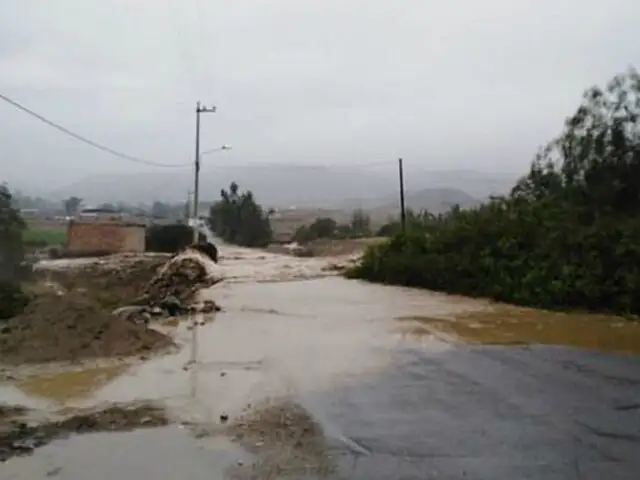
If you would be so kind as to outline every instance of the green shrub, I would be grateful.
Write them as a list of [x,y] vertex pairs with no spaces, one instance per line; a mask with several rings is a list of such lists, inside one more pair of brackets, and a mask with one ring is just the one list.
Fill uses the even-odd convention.
[[269,217],[269,211],[265,211],[262,206],[258,204],[251,191],[240,192],[238,184],[232,181],[228,191],[224,189],[220,192],[220,200],[214,203],[210,209],[209,222],[216,234],[225,241],[234,244],[247,247],[265,247],[271,242],[273,234]]
[[0,280],[0,320],[4,320],[20,314],[29,302],[29,296],[22,291],[19,283],[15,282],[5,281]]
[[[193,230],[190,226],[183,224],[171,224],[169,225],[154,225],[147,228],[145,242],[145,250],[150,252],[167,253],[175,253],[185,248],[193,243]],[[205,242],[206,238],[201,234],[199,234],[199,242]]]
[[640,76],[634,72],[615,78],[605,90],[593,89],[586,93],[584,101],[574,116],[569,119],[562,134],[537,156],[528,174],[519,181],[507,197],[494,199],[473,210],[456,210],[424,223],[424,228],[397,234],[383,244],[369,248],[358,265],[348,272],[348,276],[379,282],[419,287],[472,296],[481,296],[514,303],[549,308],[574,308],[640,314],[640,144],[640,106],[634,103],[640,95]]

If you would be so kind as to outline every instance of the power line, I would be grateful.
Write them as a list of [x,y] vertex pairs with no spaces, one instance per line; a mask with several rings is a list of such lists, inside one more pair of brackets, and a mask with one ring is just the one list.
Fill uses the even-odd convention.
[[[304,168],[325,168],[329,169],[334,168],[338,169],[343,168],[353,169],[358,168],[366,170],[378,169],[382,167],[390,167],[397,169],[397,159],[393,159],[375,162],[347,163],[323,163],[319,162],[307,163],[281,162],[265,161],[253,161],[232,163],[224,162],[218,162],[214,168],[231,168],[254,167],[281,167]],[[208,167],[205,161],[204,169]]]
[[4,95],[0,93],[0,99],[12,105],[22,111],[36,118],[46,124],[60,131],[73,138],[100,150],[120,158],[133,162],[157,167],[178,168],[191,167],[192,163],[178,164],[165,164],[148,161],[143,159],[131,156],[108,147],[93,141],[58,124],[50,120]]

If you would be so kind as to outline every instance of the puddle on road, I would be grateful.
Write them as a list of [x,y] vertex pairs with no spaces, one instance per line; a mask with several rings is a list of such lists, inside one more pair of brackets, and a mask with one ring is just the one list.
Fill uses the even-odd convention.
[[56,439],[63,438],[69,435],[109,431],[130,431],[140,428],[148,428],[168,425],[169,421],[163,408],[148,404],[132,404],[130,405],[113,405],[101,410],[81,411],[77,410],[57,419],[26,423],[20,421],[19,417],[26,412],[11,407],[14,411],[12,415],[6,416],[0,426],[0,462],[19,456],[29,455],[37,448],[41,447]]
[[130,367],[124,364],[98,367],[79,370],[65,371],[40,375],[30,376],[19,382],[15,386],[27,395],[35,397],[45,398],[61,405],[65,405],[72,400],[81,399],[86,397],[103,387],[126,371]]
[[466,343],[479,344],[511,345],[536,344],[575,347],[610,352],[640,354],[640,323],[613,316],[590,314],[566,313],[503,305],[494,305],[490,309],[460,313],[451,318],[432,316],[409,316],[397,317],[403,324],[399,329],[415,335],[431,335],[440,331]]
[[122,433],[98,433],[74,436],[66,440],[57,440],[34,452],[33,457],[15,457],[2,464],[2,479],[31,480],[39,478],[78,480],[144,479],[142,478],[206,480],[228,478],[227,473],[230,466],[250,463],[251,457],[237,446],[221,438],[195,439],[188,431],[177,426],[168,426]]

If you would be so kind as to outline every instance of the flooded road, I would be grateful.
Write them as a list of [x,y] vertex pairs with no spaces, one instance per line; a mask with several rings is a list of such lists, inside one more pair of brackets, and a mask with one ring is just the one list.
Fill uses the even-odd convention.
[[[442,330],[406,318],[436,317],[483,311],[485,303],[414,290],[366,284],[332,276],[332,266],[343,259],[300,259],[223,246],[221,259],[231,278],[203,293],[223,306],[224,311],[202,319],[204,324],[190,330],[186,321],[166,328],[184,348],[179,353],[126,365],[106,365],[31,376],[0,384],[0,401],[23,404],[44,415],[62,408],[69,410],[146,400],[166,407],[173,425],[127,433],[94,433],[57,441],[36,450],[32,456],[13,458],[0,466],[0,479],[59,479],[72,480],[124,478],[185,479],[267,478],[404,479],[616,479],[637,478],[640,461],[640,356],[606,354],[560,347],[463,345]],[[264,413],[258,421],[250,417],[256,409]],[[280,449],[270,447],[275,436]]]

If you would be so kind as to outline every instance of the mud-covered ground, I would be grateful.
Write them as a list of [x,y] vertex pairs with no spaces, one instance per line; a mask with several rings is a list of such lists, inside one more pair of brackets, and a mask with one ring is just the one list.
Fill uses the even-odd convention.
[[170,337],[148,326],[151,316],[135,318],[112,314],[119,307],[135,305],[157,308],[165,298],[172,297],[185,306],[193,303],[199,290],[218,281],[210,275],[206,264],[213,264],[196,252],[186,253],[172,258],[160,255],[122,255],[80,262],[48,262],[37,270],[36,280],[27,287],[33,298],[23,313],[0,325],[0,364],[20,365],[30,363],[77,361],[90,358],[144,356],[172,348],[173,342]]
[[[228,279],[201,294],[225,306],[222,312],[203,315],[193,329],[180,317],[162,329],[179,347],[169,354],[117,365],[82,362],[71,370],[13,370],[14,378],[0,383],[0,400],[5,402],[8,431],[19,433],[21,421],[29,427],[56,425],[53,436],[64,437],[33,450],[31,455],[10,457],[0,468],[0,479],[29,480],[58,474],[66,480],[108,480],[112,478],[199,479],[452,479],[636,479],[638,470],[640,357],[616,354],[636,336],[632,325],[613,318],[551,314],[430,292],[369,284],[337,278],[333,267],[347,258],[299,258],[225,246],[220,251]],[[159,409],[157,428],[138,430],[141,420],[108,409],[153,406]],[[106,427],[84,428],[86,416],[106,412]],[[118,433],[118,422],[135,430]],[[77,430],[91,435],[66,435]]]
[[229,472],[239,478],[299,478],[301,473],[327,478],[337,470],[337,464],[331,459],[331,453],[321,426],[305,408],[291,399],[282,398],[265,400],[259,405],[250,407],[233,421],[226,433],[245,449],[256,456],[250,465],[239,465]]
[[145,404],[137,405],[113,405],[98,411],[75,412],[57,420],[40,422],[28,421],[28,409],[20,406],[0,405],[0,463],[12,457],[31,454],[33,450],[54,440],[62,438],[71,434],[82,434],[87,433],[128,431],[138,428],[147,428],[167,425],[169,422],[163,409],[156,406]]

